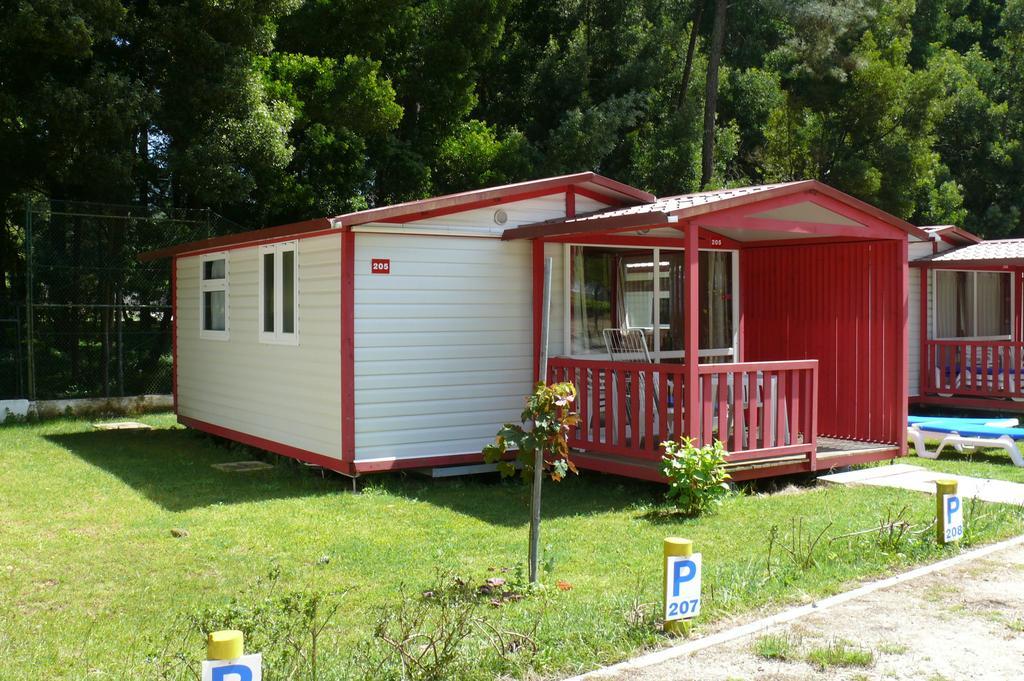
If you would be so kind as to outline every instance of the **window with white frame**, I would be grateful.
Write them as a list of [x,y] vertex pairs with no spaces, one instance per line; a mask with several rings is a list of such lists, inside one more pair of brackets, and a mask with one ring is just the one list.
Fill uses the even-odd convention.
[[[684,356],[683,337],[685,321],[684,285],[685,255],[681,249],[571,245],[567,251],[566,272],[566,342],[573,357],[608,353],[604,331],[609,328],[642,329],[649,353],[654,361],[680,361]],[[698,315],[699,349],[702,361],[738,361],[737,321],[738,317],[736,253],[732,251],[702,250],[699,254],[699,308]]]
[[200,337],[205,339],[220,340],[228,340],[229,321],[228,310],[228,258],[226,253],[216,253],[200,256]]
[[259,337],[261,342],[288,344],[298,344],[298,312],[297,291],[298,287],[297,242],[293,241],[260,246],[259,317]]
[[1012,319],[1012,274],[1003,272],[944,270],[934,270],[935,309],[933,334],[935,338],[962,338],[1007,339],[1011,337]]

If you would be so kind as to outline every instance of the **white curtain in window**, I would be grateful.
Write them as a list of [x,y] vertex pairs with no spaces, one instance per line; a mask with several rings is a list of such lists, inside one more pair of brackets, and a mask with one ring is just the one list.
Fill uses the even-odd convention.
[[996,272],[975,272],[977,326],[976,335],[981,336],[1010,336],[1010,290],[1011,274]]
[[973,335],[973,280],[967,276],[971,273],[956,271],[936,271],[935,280],[935,332],[937,338],[953,338]]
[[702,307],[701,322],[705,326],[701,345],[702,349],[715,349],[730,348],[732,344],[732,316],[731,295],[732,291],[731,260],[732,254],[727,252],[706,251],[701,253],[700,264],[702,268]]
[[572,276],[571,287],[572,301],[571,328],[572,354],[582,354],[587,353],[591,350],[588,331],[589,327],[587,316],[587,288],[583,248],[574,246],[571,251],[572,265]]

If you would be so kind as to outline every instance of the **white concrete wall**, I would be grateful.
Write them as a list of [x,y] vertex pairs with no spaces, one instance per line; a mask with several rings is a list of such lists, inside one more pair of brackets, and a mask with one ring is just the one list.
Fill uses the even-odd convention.
[[298,240],[298,346],[260,343],[258,339],[258,247],[228,250],[228,299],[229,341],[199,339],[199,257],[182,257],[177,262],[177,308],[178,411],[181,415],[326,456],[341,458],[340,318],[340,235],[331,235]]

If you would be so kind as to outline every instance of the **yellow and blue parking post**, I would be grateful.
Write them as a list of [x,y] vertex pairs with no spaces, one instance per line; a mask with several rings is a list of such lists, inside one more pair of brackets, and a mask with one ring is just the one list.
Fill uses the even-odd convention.
[[209,633],[207,639],[207,660],[202,663],[202,681],[262,681],[261,654],[244,655],[244,637],[242,632],[237,630],[224,630]]
[[663,548],[664,624],[665,633],[689,635],[690,629],[690,619],[698,615],[700,611],[701,589],[701,555],[693,553],[693,542],[688,539],[669,537],[664,540]]

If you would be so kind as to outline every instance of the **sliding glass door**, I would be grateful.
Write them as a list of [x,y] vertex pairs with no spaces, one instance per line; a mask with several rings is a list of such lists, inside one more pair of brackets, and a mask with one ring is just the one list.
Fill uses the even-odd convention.
[[[627,332],[635,339],[642,337],[647,352],[654,362],[681,362],[684,356],[685,282],[685,259],[683,250],[660,248],[631,248],[596,246],[569,246],[567,274],[568,345],[571,355],[581,357],[600,355],[611,357],[609,330]],[[736,318],[738,311],[735,289],[737,285],[736,253],[732,251],[709,250],[700,252],[699,324],[700,356],[702,362],[735,361],[737,356]]]

